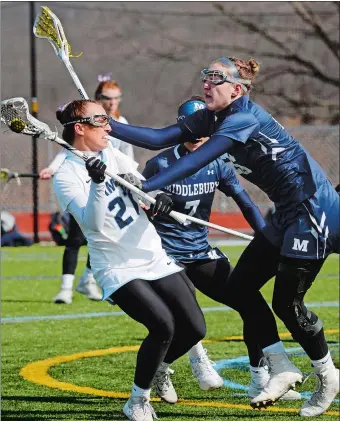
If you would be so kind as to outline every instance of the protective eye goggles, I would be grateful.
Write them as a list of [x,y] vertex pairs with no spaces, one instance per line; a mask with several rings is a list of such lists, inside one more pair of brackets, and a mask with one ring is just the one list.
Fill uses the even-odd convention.
[[97,114],[99,115],[95,115],[87,117],[77,117],[73,120],[64,124],[64,126],[70,125],[72,124],[79,123],[88,124],[95,127],[102,127],[106,126],[109,122],[110,118],[108,115],[104,114]]
[[235,78],[219,70],[215,70],[203,69],[200,74],[200,78],[202,82],[209,82],[215,85],[220,85],[225,83],[240,84],[241,84],[243,89],[247,92],[249,88],[245,85],[250,85],[252,81],[244,79],[236,78]]
[[122,100],[122,96],[120,95],[114,97],[110,97],[106,95],[102,94],[100,94],[99,97],[100,100],[110,101],[111,100],[121,101]]

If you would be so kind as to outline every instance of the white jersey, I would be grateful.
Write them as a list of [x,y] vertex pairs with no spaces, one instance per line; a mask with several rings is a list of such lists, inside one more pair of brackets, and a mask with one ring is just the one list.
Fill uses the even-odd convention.
[[[91,267],[98,284],[102,287],[104,295],[103,299],[107,298],[121,286],[134,279],[155,280],[182,270],[166,254],[162,247],[161,240],[154,227],[138,204],[138,197],[133,193],[115,185],[115,181],[107,175],[103,183],[97,184],[92,182],[85,167],[84,161],[68,151],[67,157],[54,176],[53,182],[58,201],[63,210],[67,210],[73,215],[87,239],[90,256]],[[107,164],[107,170],[113,174],[131,172],[142,178],[136,170],[137,164],[109,144],[108,148],[98,154],[88,153],[88,155],[96,155]]]

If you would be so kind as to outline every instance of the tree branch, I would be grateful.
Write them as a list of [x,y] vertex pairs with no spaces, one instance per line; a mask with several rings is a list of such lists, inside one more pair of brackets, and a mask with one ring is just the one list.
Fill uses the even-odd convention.
[[294,8],[297,14],[302,20],[313,28],[319,37],[337,58],[340,61],[340,44],[330,39],[327,33],[325,32],[319,19],[310,8],[306,5],[299,2],[291,2],[292,7]]

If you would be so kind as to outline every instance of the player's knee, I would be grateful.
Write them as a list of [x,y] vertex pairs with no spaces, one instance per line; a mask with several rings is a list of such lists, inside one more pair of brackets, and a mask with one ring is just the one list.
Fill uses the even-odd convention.
[[304,304],[303,299],[304,295],[311,285],[315,277],[315,273],[308,264],[295,265],[288,262],[279,264],[278,276],[280,283],[287,286],[287,290],[291,289],[287,285],[296,284],[296,292],[293,296],[290,294],[285,296],[284,291],[281,287],[280,293],[276,292],[273,298],[273,309],[276,315],[283,321],[294,337],[298,337],[302,333],[306,334],[310,336],[315,336],[322,328],[322,321],[312,312],[308,310]]
[[155,335],[164,343],[170,343],[172,340],[175,334],[175,322],[173,317],[169,315],[166,317],[161,317],[150,330],[150,333]]

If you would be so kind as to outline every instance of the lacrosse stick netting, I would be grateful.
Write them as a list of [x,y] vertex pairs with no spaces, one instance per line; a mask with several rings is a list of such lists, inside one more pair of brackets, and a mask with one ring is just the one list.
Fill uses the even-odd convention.
[[89,99],[82,85],[69,60],[70,57],[79,57],[82,53],[76,56],[71,55],[71,47],[67,39],[60,21],[56,15],[46,6],[42,6],[42,12],[36,17],[33,28],[33,31],[36,37],[40,38],[44,38],[48,40],[52,46],[57,56],[65,65],[72,77],[82,98],[85,99]]

